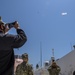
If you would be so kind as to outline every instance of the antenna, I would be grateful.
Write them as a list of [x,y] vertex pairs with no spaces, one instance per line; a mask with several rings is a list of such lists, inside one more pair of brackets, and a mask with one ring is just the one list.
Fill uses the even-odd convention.
[[40,66],[42,69],[42,43],[40,41]]
[[54,49],[52,49],[52,55],[54,58]]
[[52,61],[55,60],[54,55],[54,49],[52,49],[52,55],[51,59]]

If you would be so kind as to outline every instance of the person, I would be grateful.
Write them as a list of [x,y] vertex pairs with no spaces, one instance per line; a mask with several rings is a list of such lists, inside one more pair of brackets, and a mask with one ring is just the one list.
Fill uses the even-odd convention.
[[75,71],[74,70],[73,75],[75,75]]
[[15,75],[33,75],[32,67],[28,62],[28,55],[29,54],[26,53],[22,54],[22,56],[23,62],[17,66],[16,70]]
[[1,16],[0,18],[0,75],[13,75],[14,69],[14,50],[12,49],[17,48],[18,48],[23,46],[27,40],[27,37],[25,33],[21,28],[20,30],[20,27],[18,23],[19,22],[15,22],[14,26],[12,27],[16,29],[17,34],[15,35],[7,33],[8,29],[5,28],[5,23],[3,22]]
[[51,67],[50,65],[48,69],[47,69],[49,73],[49,75],[59,75],[59,74],[61,70],[61,68],[57,65],[55,61],[53,61]]
[[37,65],[36,63],[36,69],[40,68],[39,67],[38,63]]

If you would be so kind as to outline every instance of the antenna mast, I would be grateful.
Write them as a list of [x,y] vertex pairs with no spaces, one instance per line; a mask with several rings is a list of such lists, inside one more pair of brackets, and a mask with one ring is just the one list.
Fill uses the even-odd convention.
[[40,66],[42,69],[42,43],[40,41]]
[[54,49],[52,49],[52,55],[51,59],[52,61],[55,60],[54,53]]
[[54,49],[52,49],[52,55],[54,58]]

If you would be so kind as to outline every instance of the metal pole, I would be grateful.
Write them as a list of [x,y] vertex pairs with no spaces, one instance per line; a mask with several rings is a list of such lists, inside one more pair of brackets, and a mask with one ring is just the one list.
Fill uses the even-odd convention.
[[42,69],[42,43],[40,41],[40,66]]
[[52,49],[52,54],[54,58],[54,49]]

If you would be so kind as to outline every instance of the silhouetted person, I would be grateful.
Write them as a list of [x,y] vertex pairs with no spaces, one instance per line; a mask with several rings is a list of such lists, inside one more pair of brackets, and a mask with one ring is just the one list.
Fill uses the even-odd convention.
[[[18,35],[8,34],[7,32],[9,29],[8,30],[6,26],[5,28],[5,24],[2,20],[0,16],[0,75],[13,75],[14,69],[14,52],[13,48],[18,48],[24,45],[24,44],[27,40],[27,38],[23,30],[21,29],[20,28],[18,23],[16,21],[15,24],[13,26],[14,29],[15,27],[17,34]],[[8,27],[8,24],[7,25]]]
[[40,68],[39,67],[38,63],[36,66],[36,69]]
[[75,71],[74,70],[73,75],[75,75]]
[[57,63],[53,61],[51,65],[51,67],[50,65],[48,69],[47,69],[49,73],[49,75],[59,75],[61,68],[56,64]]

